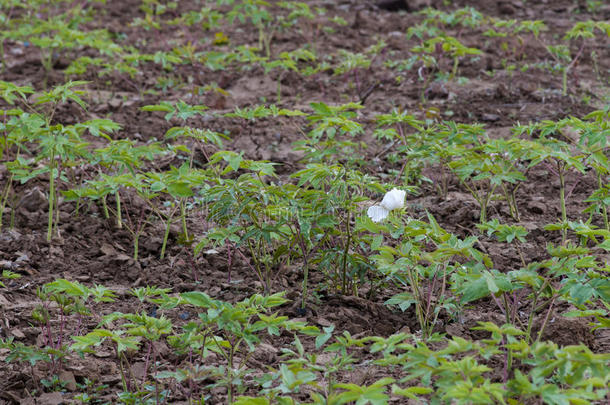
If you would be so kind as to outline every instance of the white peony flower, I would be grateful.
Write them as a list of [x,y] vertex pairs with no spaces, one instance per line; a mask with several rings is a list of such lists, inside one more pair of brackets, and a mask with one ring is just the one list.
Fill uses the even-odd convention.
[[394,187],[391,191],[387,192],[379,205],[374,205],[370,207],[367,211],[367,215],[375,222],[380,222],[388,216],[390,211],[403,208],[406,194],[405,190],[399,190]]
[[403,208],[406,195],[406,193],[404,190],[400,190],[393,188],[392,190],[386,193],[380,205],[389,211]]
[[381,206],[377,205],[372,205],[367,211],[367,215],[371,218],[373,222],[379,222],[386,218],[389,214],[389,210],[386,209]]

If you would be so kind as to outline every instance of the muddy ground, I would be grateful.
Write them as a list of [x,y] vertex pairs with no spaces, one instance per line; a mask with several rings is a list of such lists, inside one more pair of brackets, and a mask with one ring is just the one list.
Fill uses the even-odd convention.
[[[350,75],[334,75],[332,70],[305,77],[291,72],[265,74],[262,68],[213,70],[201,63],[179,65],[165,71],[156,63],[142,63],[136,76],[114,73],[99,78],[97,67],[70,79],[88,80],[87,112],[72,103],[62,106],[54,119],[67,125],[84,119],[107,117],[123,126],[115,136],[144,142],[153,138],[161,139],[167,129],[182,122],[164,120],[164,114],[142,111],[141,106],[180,100],[209,107],[207,116],[188,120],[188,124],[229,134],[226,149],[244,152],[246,158],[275,161],[279,175],[290,174],[302,166],[291,144],[301,136],[298,126],[306,123],[297,119],[266,119],[254,121],[220,117],[222,113],[264,102],[277,102],[277,80],[281,80],[281,107],[308,110],[310,102],[342,103],[363,100],[365,106],[357,120],[366,124],[360,139],[368,146],[362,153],[372,164],[364,169],[374,174],[393,173],[400,168],[383,159],[386,145],[372,137],[374,127],[369,118],[398,106],[421,118],[433,113],[444,119],[467,123],[482,122],[492,137],[506,137],[514,124],[560,119],[571,115],[579,117],[607,105],[610,95],[607,79],[597,75],[610,69],[608,39],[588,42],[568,78],[569,95],[561,95],[561,76],[538,68],[508,72],[502,60],[531,65],[549,59],[541,43],[560,37],[577,21],[610,19],[610,8],[603,5],[594,12],[588,10],[585,1],[407,1],[409,8],[387,2],[383,9],[366,0],[307,2],[327,9],[319,24],[336,14],[346,20],[346,26],[334,25],[332,34],[320,28],[315,31],[315,44],[318,55],[335,55],[340,48],[360,53],[383,38],[387,44],[380,57],[360,73],[357,83]],[[91,203],[75,216],[75,203],[61,203],[59,237],[47,244],[46,231],[48,181],[41,177],[15,186],[13,213],[8,209],[0,236],[0,262],[22,275],[0,290],[0,338],[12,337],[26,344],[41,343],[41,328],[32,323],[31,312],[40,303],[35,291],[42,285],[62,277],[89,285],[101,284],[120,293],[114,304],[98,304],[94,310],[100,314],[141,309],[139,301],[127,293],[129,288],[152,285],[178,292],[201,290],[215,298],[235,302],[260,291],[260,283],[241,258],[234,258],[230,283],[226,250],[193,258],[190,250],[178,243],[179,229],[171,229],[167,258],[159,260],[162,230],[149,225],[141,238],[139,261],[131,259],[131,236],[100,217],[100,208]],[[484,52],[476,58],[463,58],[458,69],[463,80],[432,81],[425,91],[416,69],[401,71],[385,66],[382,59],[407,59],[420,40],[404,36],[408,28],[423,20],[416,12],[428,3],[443,11],[472,5],[486,15],[504,19],[542,19],[550,29],[538,39],[524,34],[522,43],[511,42],[502,50],[502,39],[483,37],[483,28],[444,27],[446,31],[468,45]],[[285,290],[293,302],[282,307],[279,313],[320,326],[335,324],[337,331],[347,330],[354,335],[388,335],[401,331],[417,332],[419,328],[413,310],[402,313],[383,304],[396,290],[391,288],[368,299],[365,293],[348,297],[326,290],[322,274],[312,274],[315,293],[304,316],[297,311],[302,275],[296,264],[277,279],[275,290]],[[478,205],[455,179],[451,180],[446,198],[440,198],[431,183],[421,183],[418,194],[408,196],[408,212],[416,218],[432,213],[443,228],[461,237],[479,235],[476,247],[489,255],[500,272],[519,268],[519,254],[477,231]],[[133,44],[143,53],[153,53],[191,42],[199,50],[210,50],[210,38],[216,32],[194,27],[163,26],[162,30],[147,30],[129,23],[144,16],[136,0],[110,0],[94,5],[96,16],[86,27],[109,29],[120,45]],[[560,233],[543,230],[545,224],[556,222],[559,215],[559,182],[539,165],[527,173],[528,181],[517,191],[522,223],[530,232],[522,251],[528,262],[547,258],[546,243],[559,243]],[[61,403],[54,393],[43,393],[25,366],[0,362],[0,403]],[[586,321],[558,315],[567,308],[558,307],[543,337],[561,345],[582,342],[596,352],[609,352],[610,335],[606,330],[590,331]],[[7,67],[0,79],[40,89],[46,77],[37,49],[22,42],[6,40]],[[115,359],[110,351],[89,360],[68,362],[62,378],[82,384],[86,377],[105,385],[99,396],[111,402],[120,382]],[[502,321],[502,315],[493,300],[480,300],[467,308],[458,322],[442,315],[437,331],[476,340],[482,337],[469,329],[479,321]],[[585,200],[596,187],[595,178],[576,173],[568,174],[568,218],[584,219]],[[277,347],[291,343],[289,335],[275,341],[269,339],[249,365],[258,369],[279,364]],[[278,32],[271,46],[275,56],[311,39],[306,30]],[[232,44],[257,45],[258,33],[252,26],[237,23],[221,28]],[[59,54],[47,80],[49,87],[66,81],[64,70],[76,57],[92,53],[87,49]],[[489,216],[510,222],[509,212],[503,201],[494,201]],[[188,218],[190,230],[197,236],[207,228],[205,217],[194,215]],[[163,17],[169,19],[199,6],[185,0]],[[161,75],[184,85],[160,89],[154,80]],[[194,89],[213,83],[226,91],[197,93]],[[177,323],[195,314],[167,313]],[[162,170],[177,162],[157,160],[153,166]],[[436,167],[424,173],[435,181],[441,175]],[[374,381],[380,376],[347,376],[354,380]],[[223,390],[215,390],[210,403],[223,399]],[[44,378],[46,370],[41,366],[32,371],[37,378]],[[1,166],[0,183],[4,187],[8,170]],[[95,318],[82,325],[84,331],[95,326]],[[452,61],[444,58],[440,66],[450,70]],[[594,49],[599,57],[596,67],[590,57]],[[135,364],[143,363],[143,353],[136,355]],[[15,223],[11,229],[6,223],[12,215]],[[167,348],[159,350],[175,361]],[[575,42],[571,53],[577,53],[579,43]]]

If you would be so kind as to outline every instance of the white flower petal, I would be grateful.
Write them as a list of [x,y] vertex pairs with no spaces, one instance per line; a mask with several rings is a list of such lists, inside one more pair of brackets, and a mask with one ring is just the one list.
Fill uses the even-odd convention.
[[406,194],[405,190],[401,190],[394,188],[392,190],[386,193],[380,205],[389,211],[403,208]]
[[386,218],[389,214],[389,210],[379,205],[374,205],[370,207],[369,207],[367,211],[367,215],[370,217],[373,222],[379,222]]

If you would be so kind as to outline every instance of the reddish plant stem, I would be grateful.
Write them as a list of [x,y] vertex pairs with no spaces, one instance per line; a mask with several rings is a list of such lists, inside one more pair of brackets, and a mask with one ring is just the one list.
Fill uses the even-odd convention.
[[232,262],[232,258],[233,256],[231,248],[232,248],[232,244],[229,240],[229,242],[227,242],[227,252],[228,280],[229,284],[231,282]]

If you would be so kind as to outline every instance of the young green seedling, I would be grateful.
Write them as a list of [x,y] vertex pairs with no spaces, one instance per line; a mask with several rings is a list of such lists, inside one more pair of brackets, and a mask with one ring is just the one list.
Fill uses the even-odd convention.
[[157,172],[146,172],[147,181],[150,185],[151,192],[165,194],[170,198],[163,204],[164,208],[157,205],[154,200],[148,200],[150,207],[160,219],[164,222],[165,230],[160,255],[160,259],[164,258],[172,220],[177,210],[179,209],[184,238],[189,238],[186,221],[186,204],[187,198],[191,197],[195,194],[193,190],[196,185],[204,184],[209,178],[209,174],[207,171],[192,169],[186,162],[179,168],[171,167],[169,171],[159,173]]
[[454,37],[443,35],[445,36],[440,36],[424,41],[422,45],[412,48],[412,52],[419,53],[433,54],[441,52],[448,54],[453,60],[453,66],[449,77],[451,79],[455,78],[458,72],[458,69],[460,58],[469,55],[478,55],[482,54],[482,51],[478,49],[465,46]]
[[[107,133],[117,130],[121,126],[107,119],[95,119],[71,125],[63,125],[59,123],[54,123],[55,114],[59,106],[69,101],[73,102],[85,109],[86,105],[81,97],[85,91],[73,88],[86,84],[86,82],[77,81],[58,86],[37,96],[35,103],[31,104],[26,100],[22,100],[25,106],[34,111],[39,110],[43,112],[36,114],[43,119],[39,126],[28,131],[26,140],[35,146],[37,153],[35,160],[45,162],[46,167],[34,170],[30,173],[21,172],[15,179],[24,182],[43,173],[49,173],[49,181],[47,241],[51,241],[54,229],[57,230],[59,214],[58,187],[65,179],[63,173],[64,168],[90,158],[88,143],[83,141],[82,136],[85,130],[95,136],[103,136],[108,137]],[[22,115],[22,118],[29,120],[31,116]]]
[[493,235],[497,238],[499,242],[509,243],[510,244],[514,242],[519,254],[523,266],[526,267],[526,262],[520,247],[520,244],[525,243],[525,237],[527,236],[528,232],[523,226],[502,224],[496,219],[492,219],[492,220],[476,225],[481,231],[486,231],[488,237]]
[[207,294],[200,292],[188,292],[180,294],[180,304],[187,304],[206,311],[200,313],[198,323],[211,328],[207,348],[221,356],[227,366],[212,366],[212,371],[219,380],[210,387],[221,386],[227,387],[228,393],[227,403],[232,404],[236,392],[241,392],[245,389],[242,379],[248,371],[246,367],[248,359],[260,341],[259,333],[266,330],[269,335],[278,335],[281,329],[289,327],[290,323],[286,317],[280,317],[276,314],[266,315],[269,310],[287,302],[282,293],[274,294],[266,297],[255,295],[233,305],[228,303],[212,299]]
[[[401,144],[396,148],[398,156],[394,159],[403,159],[404,161],[399,173],[396,177],[397,183],[404,174],[406,180],[414,180],[421,177],[421,159],[417,159],[418,151],[422,145],[420,133],[425,132],[424,122],[416,119],[413,115],[409,114],[405,111],[401,111],[394,108],[390,114],[380,114],[375,119],[378,128],[375,132],[375,137],[386,139],[393,143],[387,148],[392,149],[397,142]],[[408,132],[409,127],[415,132]]]
[[449,149],[453,159],[446,165],[456,175],[464,186],[478,203],[480,207],[480,223],[487,222],[488,205],[495,194],[496,189],[506,183],[514,184],[527,179],[516,167],[520,162],[508,153],[510,142],[501,140],[489,140],[480,146],[474,147],[455,146]]
[[590,220],[595,213],[601,215],[606,229],[610,232],[610,224],[608,214],[608,208],[610,205],[610,184],[608,181],[610,174],[610,161],[607,156],[607,152],[610,145],[610,125],[608,124],[610,116],[610,109],[595,111],[585,116],[582,120],[574,117],[569,118],[569,125],[579,133],[580,137],[578,144],[585,157],[585,163],[595,171],[597,182],[597,189],[584,201],[592,204],[582,212],[590,213]]
[[533,167],[543,162],[547,162],[554,166],[548,166],[559,179],[559,189],[562,236],[563,243],[566,243],[567,233],[566,180],[566,174],[572,169],[584,174],[585,168],[583,162],[583,155],[573,153],[568,144],[550,136],[561,134],[569,123],[568,119],[556,122],[552,121],[544,121],[538,124],[532,124],[528,126],[516,126],[513,131],[518,134],[526,132],[530,135],[536,131],[540,131],[540,139],[535,142],[530,143],[531,146],[528,152],[528,157],[530,161],[529,167]]

